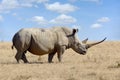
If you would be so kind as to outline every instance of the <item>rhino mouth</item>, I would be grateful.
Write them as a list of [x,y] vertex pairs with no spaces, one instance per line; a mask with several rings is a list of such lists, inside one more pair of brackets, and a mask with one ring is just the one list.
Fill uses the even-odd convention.
[[84,55],[88,52],[84,51],[83,51],[79,54]]
[[86,53],[82,53],[82,55],[86,55]]

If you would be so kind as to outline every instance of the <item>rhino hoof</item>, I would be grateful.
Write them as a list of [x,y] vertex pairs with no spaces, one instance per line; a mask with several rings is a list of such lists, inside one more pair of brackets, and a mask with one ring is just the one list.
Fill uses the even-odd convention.
[[53,61],[49,61],[49,63],[55,63]]

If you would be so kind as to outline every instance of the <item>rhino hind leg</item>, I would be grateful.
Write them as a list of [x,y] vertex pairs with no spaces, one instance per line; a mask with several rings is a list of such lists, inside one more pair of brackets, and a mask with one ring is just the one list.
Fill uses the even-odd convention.
[[22,55],[21,59],[25,62],[23,63],[28,63],[28,61],[26,57],[25,53],[25,51]]
[[16,56],[15,54],[15,58],[19,64],[19,60],[21,59],[25,62],[23,63],[28,63],[28,61],[25,54],[26,52],[27,51],[21,52],[22,51],[17,51]]
[[15,58],[19,64],[19,60],[22,58],[22,54],[24,53],[17,51],[16,56],[15,54]]

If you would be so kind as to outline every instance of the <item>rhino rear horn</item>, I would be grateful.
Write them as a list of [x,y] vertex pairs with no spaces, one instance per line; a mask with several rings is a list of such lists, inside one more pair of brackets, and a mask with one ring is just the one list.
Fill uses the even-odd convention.
[[87,49],[93,46],[101,43],[105,41],[106,40],[106,36],[103,40],[93,43],[90,44],[86,44],[86,47]]
[[88,38],[87,38],[81,42],[84,44],[86,44],[88,40]]
[[78,32],[78,29],[73,29],[72,34],[66,36],[69,37],[73,36],[77,33],[75,32]]

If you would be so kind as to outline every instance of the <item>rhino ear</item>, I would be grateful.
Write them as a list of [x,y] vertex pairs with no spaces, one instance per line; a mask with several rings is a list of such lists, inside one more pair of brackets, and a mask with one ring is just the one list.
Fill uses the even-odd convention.
[[72,35],[75,35],[78,31],[78,29],[73,29],[73,31]]
[[78,31],[78,29],[73,29],[72,34],[66,36],[69,37],[74,36]]

